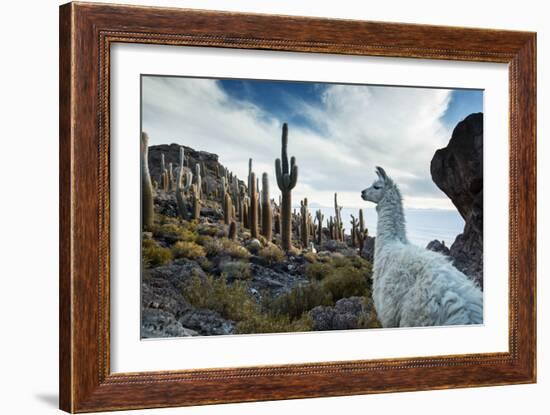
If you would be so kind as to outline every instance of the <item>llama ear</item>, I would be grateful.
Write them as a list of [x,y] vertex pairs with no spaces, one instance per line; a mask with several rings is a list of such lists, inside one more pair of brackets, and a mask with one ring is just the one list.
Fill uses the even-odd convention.
[[386,181],[387,177],[385,170],[382,167],[376,166],[376,173],[381,180]]

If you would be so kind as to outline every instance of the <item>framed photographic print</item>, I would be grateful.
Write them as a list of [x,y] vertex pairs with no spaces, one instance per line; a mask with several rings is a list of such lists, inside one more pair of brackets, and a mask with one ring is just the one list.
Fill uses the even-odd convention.
[[536,380],[535,268],[536,252],[536,107],[536,38],[535,33],[98,4],[70,3],[60,7],[60,407],[68,413],[525,383]]

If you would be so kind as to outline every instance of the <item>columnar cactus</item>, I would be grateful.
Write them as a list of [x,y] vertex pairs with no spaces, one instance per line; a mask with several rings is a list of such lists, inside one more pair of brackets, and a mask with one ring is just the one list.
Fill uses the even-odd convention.
[[227,194],[226,192],[223,205],[224,217],[224,224],[229,225],[233,219],[233,207],[231,197],[228,192]]
[[247,196],[245,196],[243,200],[243,216],[242,220],[243,222],[243,226],[248,229],[250,228],[249,221],[249,197]]
[[324,216],[321,210],[320,209],[316,211],[317,231],[317,244],[321,246],[322,240],[322,226],[324,218]]
[[250,176],[250,180],[251,186],[249,190],[250,192],[250,201],[249,220],[249,224],[252,238],[258,238],[258,196],[256,188],[256,181],[255,174],[253,171]]
[[281,216],[279,213],[275,213],[274,218],[274,228],[275,234],[280,234],[281,232]]
[[287,151],[288,139],[288,126],[284,122],[282,130],[282,144],[281,159],[276,159],[275,164],[277,183],[282,195],[281,204],[281,240],[282,248],[287,251],[291,249],[292,245],[291,235],[292,231],[292,221],[291,214],[292,206],[291,191],[296,186],[298,175],[298,167],[295,163],[295,157],[291,157],[289,166]]
[[192,219],[198,221],[200,218],[201,202],[197,184],[193,184],[192,187],[193,206],[192,213]]
[[251,182],[252,166],[253,162],[252,158],[249,158],[248,169],[248,181],[247,186],[248,192],[248,196],[251,197]]
[[148,163],[148,137],[146,133],[142,131],[141,136],[140,151],[141,149],[141,169],[142,191],[142,226],[144,230],[152,227],[154,219],[154,211],[153,190]]
[[169,190],[172,191],[175,189],[175,180],[173,168],[173,163],[170,162],[168,165],[168,176]]
[[358,221],[353,214],[350,215],[351,219],[350,223],[351,225],[351,237],[352,247],[357,247],[357,243],[358,225]]
[[363,211],[361,208],[359,211],[359,228],[357,233],[357,237],[359,245],[359,249],[361,253],[363,251],[364,243],[368,236],[368,230],[364,225]]
[[228,234],[229,239],[234,240],[236,239],[237,231],[237,225],[236,221],[233,220],[229,225]]
[[309,245],[310,226],[309,222],[308,201],[306,197],[301,203],[301,228],[300,232],[302,243],[303,248],[307,248]]
[[337,198],[337,193],[335,193],[334,196],[334,202],[335,214],[334,223],[336,231],[337,231],[335,237],[336,240],[342,240],[340,231],[343,227],[342,221],[341,214],[342,207],[338,205]]
[[195,166],[195,181],[197,194],[200,200],[201,198],[202,200],[202,185],[201,172],[201,168],[199,163],[198,162]]
[[269,185],[268,174],[264,172],[262,175],[262,193],[261,204],[262,230],[262,234],[268,241],[272,241],[272,211],[270,198],[269,193]]
[[334,228],[335,228],[333,218],[331,215],[329,218],[328,226],[329,230],[329,235],[331,240],[333,240],[335,239],[335,235]]
[[179,216],[183,219],[187,219],[187,209],[185,201],[185,195],[189,190],[192,184],[193,175],[191,171],[186,171],[184,167],[184,148],[180,146],[180,155],[179,165],[176,169],[176,183],[176,187],[175,192],[178,209]]

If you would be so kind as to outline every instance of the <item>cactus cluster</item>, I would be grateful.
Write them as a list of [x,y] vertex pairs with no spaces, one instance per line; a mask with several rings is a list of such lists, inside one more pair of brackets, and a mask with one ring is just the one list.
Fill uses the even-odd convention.
[[342,217],[342,207],[338,202],[338,194],[334,192],[334,215],[327,218],[326,223],[324,213],[319,209],[312,215],[309,210],[308,198],[301,199],[299,210],[292,208],[292,191],[296,186],[298,178],[298,168],[295,157],[288,157],[288,126],[285,122],[282,128],[281,145],[281,157],[275,160],[276,183],[280,191],[278,203],[271,199],[268,173],[263,172],[260,179],[253,170],[253,158],[248,159],[248,181],[244,183],[234,174],[220,164],[207,166],[203,160],[193,162],[191,158],[186,159],[184,148],[180,147],[179,164],[167,163],[162,153],[159,180],[151,180],[148,165],[148,142],[146,133],[142,133],[141,148],[142,172],[142,217],[144,230],[153,225],[153,200],[155,190],[174,194],[177,204],[178,215],[184,220],[200,220],[202,205],[209,206],[214,199],[221,207],[227,236],[232,239],[236,239],[239,226],[248,229],[252,238],[258,238],[260,234],[268,241],[280,242],[280,247],[287,252],[293,249],[293,241],[297,241],[299,247],[312,251],[323,246],[324,239],[344,242],[362,251],[368,232],[364,223],[363,211],[359,210],[358,217],[350,214],[350,236],[345,235]]

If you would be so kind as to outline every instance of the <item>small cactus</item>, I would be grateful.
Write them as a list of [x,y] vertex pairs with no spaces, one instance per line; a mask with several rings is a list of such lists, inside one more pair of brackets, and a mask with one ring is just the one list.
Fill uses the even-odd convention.
[[295,162],[295,158],[292,156],[289,163],[287,152],[288,138],[288,127],[285,122],[282,129],[281,159],[276,159],[275,164],[277,184],[282,193],[281,206],[281,241],[282,247],[285,251],[289,251],[292,246],[291,233],[292,235],[292,219],[291,215],[292,207],[291,191],[296,185],[298,177],[298,167]]
[[148,163],[148,137],[146,133],[142,131],[141,136],[140,150],[141,148],[141,168],[142,190],[142,227],[144,230],[152,227],[154,219],[154,211],[153,190]]

